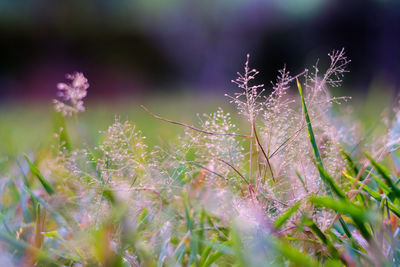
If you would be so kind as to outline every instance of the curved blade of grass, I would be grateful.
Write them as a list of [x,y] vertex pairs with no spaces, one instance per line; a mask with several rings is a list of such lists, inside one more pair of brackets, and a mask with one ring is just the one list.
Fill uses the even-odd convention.
[[215,242],[215,239],[213,239],[203,250],[199,260],[199,265],[202,266],[207,266],[206,263],[207,263],[207,259],[212,250],[212,247]]
[[367,212],[355,205],[349,201],[345,200],[334,200],[328,197],[322,197],[312,196],[308,199],[312,204],[334,210],[339,213],[349,215],[353,220],[358,229],[363,236],[367,240],[371,240],[371,235],[365,226],[364,222],[370,221]]
[[298,90],[301,98],[302,103],[302,107],[307,125],[308,133],[308,134],[312,147],[315,157],[316,157],[317,165],[323,166],[322,159],[319,152],[316,142],[311,123],[310,119],[303,94],[301,86],[298,80],[296,78]]
[[[199,266],[202,267],[209,266],[213,263],[220,257],[224,255],[234,256],[235,254],[232,248],[232,241],[230,240],[227,241],[222,243],[216,243],[216,239],[214,237],[213,239],[205,248],[199,259]],[[216,252],[212,253],[210,253],[214,250],[216,250]]]
[[190,231],[188,231],[182,238],[178,245],[177,245],[175,250],[173,254],[173,258],[175,258],[176,262],[176,263],[181,262],[182,259],[186,251],[186,247],[185,243],[189,237],[190,235]]
[[338,251],[333,245],[331,241],[320,229],[312,220],[308,219],[305,218],[304,221],[305,225],[307,225],[311,230],[321,241],[328,249],[331,254],[334,258],[339,258],[340,256],[339,252]]
[[221,251],[218,251],[210,255],[202,266],[207,267],[208,267],[212,264],[220,257],[223,255]]
[[[363,186],[363,190],[376,200],[378,201],[382,201],[382,197],[380,193],[372,189],[366,185],[363,185],[362,182],[358,181],[357,184],[359,186]],[[400,209],[396,206],[389,200],[388,205],[389,208],[396,216],[400,218]],[[344,176],[350,181],[355,183],[356,179],[345,172],[343,172]]]
[[315,205],[320,206],[334,210],[337,212],[348,215],[353,218],[356,218],[362,221],[367,221],[368,219],[367,213],[364,210],[350,202],[345,200],[335,200],[331,198],[327,197],[311,196],[309,199],[310,202]]
[[[310,119],[305,101],[300,83],[297,78],[296,78],[298,90],[301,98],[302,103],[302,107],[307,125],[309,139],[316,159],[316,164],[321,178],[326,185],[326,190],[328,194],[329,195],[333,195],[332,194],[329,187],[329,183],[325,180],[325,176],[323,172],[320,171],[324,169],[322,159],[319,152],[316,142]],[[346,224],[340,216],[339,217],[339,221],[343,228],[346,233],[348,233],[348,236],[351,237],[351,234]],[[338,190],[337,193],[341,193]]]
[[299,208],[301,203],[300,201],[298,202],[289,208],[279,217],[275,220],[274,225],[277,228],[281,227]]
[[359,170],[354,161],[350,155],[343,151],[341,151],[341,153],[342,157],[346,160],[348,167],[347,169],[354,175],[357,175],[359,171]]
[[388,173],[389,173],[386,169],[386,168],[376,162],[369,154],[365,153],[366,157],[370,160],[371,163],[378,172],[382,177],[393,192],[397,198],[400,198],[400,189],[396,186]]
[[307,188],[303,178],[300,173],[296,170],[295,172],[297,177],[298,177],[301,182],[303,186],[303,187],[307,193],[309,192]]
[[329,185],[330,189],[332,190],[335,195],[341,199],[347,199],[346,195],[334,181],[333,179],[328,173],[321,165],[317,165],[317,167],[319,171],[321,176],[322,176],[325,183]]
[[162,267],[164,264],[165,259],[168,257],[168,247],[170,240],[169,238],[163,242],[161,246],[160,253],[158,260],[157,267]]
[[387,186],[385,182],[376,175],[375,174],[371,172],[372,173],[370,173],[372,177],[373,177],[375,181],[378,185],[381,190],[387,195],[393,191]]
[[312,258],[308,255],[299,251],[287,242],[280,240],[277,238],[273,238],[273,243],[275,248],[278,252],[297,266],[300,266],[315,267],[319,266],[318,262]]
[[40,182],[43,186],[46,191],[49,195],[51,195],[56,192],[55,191],[50,184],[43,176],[37,167],[31,162],[26,154],[24,156],[29,165],[31,172],[38,178]]

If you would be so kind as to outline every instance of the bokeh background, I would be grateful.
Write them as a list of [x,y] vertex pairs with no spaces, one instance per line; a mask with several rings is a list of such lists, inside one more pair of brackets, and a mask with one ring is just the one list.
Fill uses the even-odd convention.
[[211,112],[221,105],[228,111],[232,108],[223,96],[236,88],[231,82],[242,69],[247,53],[251,53],[251,65],[261,71],[259,82],[268,85],[284,65],[294,74],[312,66],[319,57],[321,68],[329,62],[327,55],[331,50],[345,48],[350,59],[350,74],[346,75],[343,86],[332,91],[336,95],[355,96],[351,104],[365,122],[375,123],[383,110],[393,103],[400,86],[400,1],[396,0],[206,0],[75,0],[64,1],[43,0],[0,0],[0,155],[19,155],[48,145],[54,132],[58,131],[51,100],[56,97],[56,84],[64,80],[65,74],[81,70],[89,80],[90,86],[86,100],[87,111],[79,116],[79,121],[68,120],[77,131],[76,144],[95,143],[101,130],[107,129],[117,115],[134,123],[147,137],[150,144],[161,144],[174,137],[182,128],[155,120],[138,107],[143,103],[154,112],[168,118],[188,123],[196,121],[196,113]]
[[351,74],[346,77],[345,86],[350,93],[367,91],[371,84],[382,83],[392,90],[398,90],[400,83],[400,0],[353,0],[349,1],[329,0],[162,0],[72,0],[68,1],[34,0],[0,0],[0,102],[5,103],[25,101],[47,101],[55,96],[55,84],[64,79],[65,72],[82,71],[88,77],[91,85],[88,99],[113,100],[142,97],[151,94],[168,94],[172,92],[201,94],[210,93],[222,94],[232,87],[230,81],[241,68],[247,52],[252,55],[252,65],[261,70],[260,80],[267,83],[275,77],[278,69],[285,64],[293,73],[313,64],[318,57],[324,64],[328,51],[344,47],[352,61],[350,68]]

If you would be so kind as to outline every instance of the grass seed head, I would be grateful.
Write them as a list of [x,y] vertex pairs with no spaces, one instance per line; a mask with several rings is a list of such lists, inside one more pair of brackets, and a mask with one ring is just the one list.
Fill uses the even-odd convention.
[[58,92],[58,96],[61,100],[54,99],[53,102],[55,108],[57,112],[61,112],[63,116],[71,116],[80,112],[84,112],[85,110],[83,100],[86,96],[89,85],[88,81],[83,74],[79,72],[76,72],[72,74],[67,74],[66,77],[69,82],[63,83],[58,83],[57,86]]

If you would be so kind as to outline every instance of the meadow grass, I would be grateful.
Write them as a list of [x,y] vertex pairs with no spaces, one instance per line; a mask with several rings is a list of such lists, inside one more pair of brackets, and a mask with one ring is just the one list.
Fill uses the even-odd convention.
[[[55,111],[47,113],[48,108],[3,108],[0,118],[1,128],[0,176],[0,261],[2,266],[269,266],[398,266],[400,261],[399,240],[400,195],[398,146],[400,139],[400,113],[396,102],[393,108],[373,117],[356,114],[355,109],[361,110],[346,97],[332,97],[328,88],[339,86],[349,62],[342,49],[329,54],[330,64],[325,72],[320,71],[317,63],[312,69],[293,76],[285,68],[281,70],[269,94],[264,91],[265,86],[251,84],[258,72],[251,68],[248,55],[244,70],[234,82],[239,89],[226,95],[231,103],[212,111],[211,106],[219,104],[200,97],[194,99],[174,97],[132,104],[109,108],[105,105],[83,105],[89,85],[82,73],[67,75],[68,81],[57,86],[61,92],[59,100],[54,101]],[[368,115],[377,106],[368,108]]]

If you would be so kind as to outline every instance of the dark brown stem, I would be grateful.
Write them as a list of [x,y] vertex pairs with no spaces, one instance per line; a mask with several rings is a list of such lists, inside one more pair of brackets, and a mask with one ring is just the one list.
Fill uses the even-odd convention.
[[206,134],[212,135],[227,136],[231,136],[247,138],[252,138],[251,136],[239,134],[227,133],[218,133],[206,131],[203,130],[190,125],[179,122],[166,119],[152,113],[152,112],[142,105],[140,105],[141,108],[153,117],[160,120],[171,123],[172,124],[179,125],[193,130],[199,132]]
[[250,191],[250,195],[253,199],[255,197],[258,201],[258,197],[257,197],[254,189],[252,185],[237,169],[232,165],[226,161],[222,159],[218,158],[216,159],[224,163],[234,170],[246,183],[248,185],[249,193]]
[[254,135],[256,139],[257,143],[261,150],[266,160],[270,170],[272,178],[274,182],[276,181],[274,175],[271,164],[270,163],[269,159],[265,152],[265,151],[260,142],[257,134],[256,128],[254,122],[253,125],[253,129]]
[[222,162],[227,165],[231,168],[244,180],[246,184],[250,185],[250,183],[236,168],[232,165],[226,161],[222,159],[218,158],[217,159],[217,160]]

